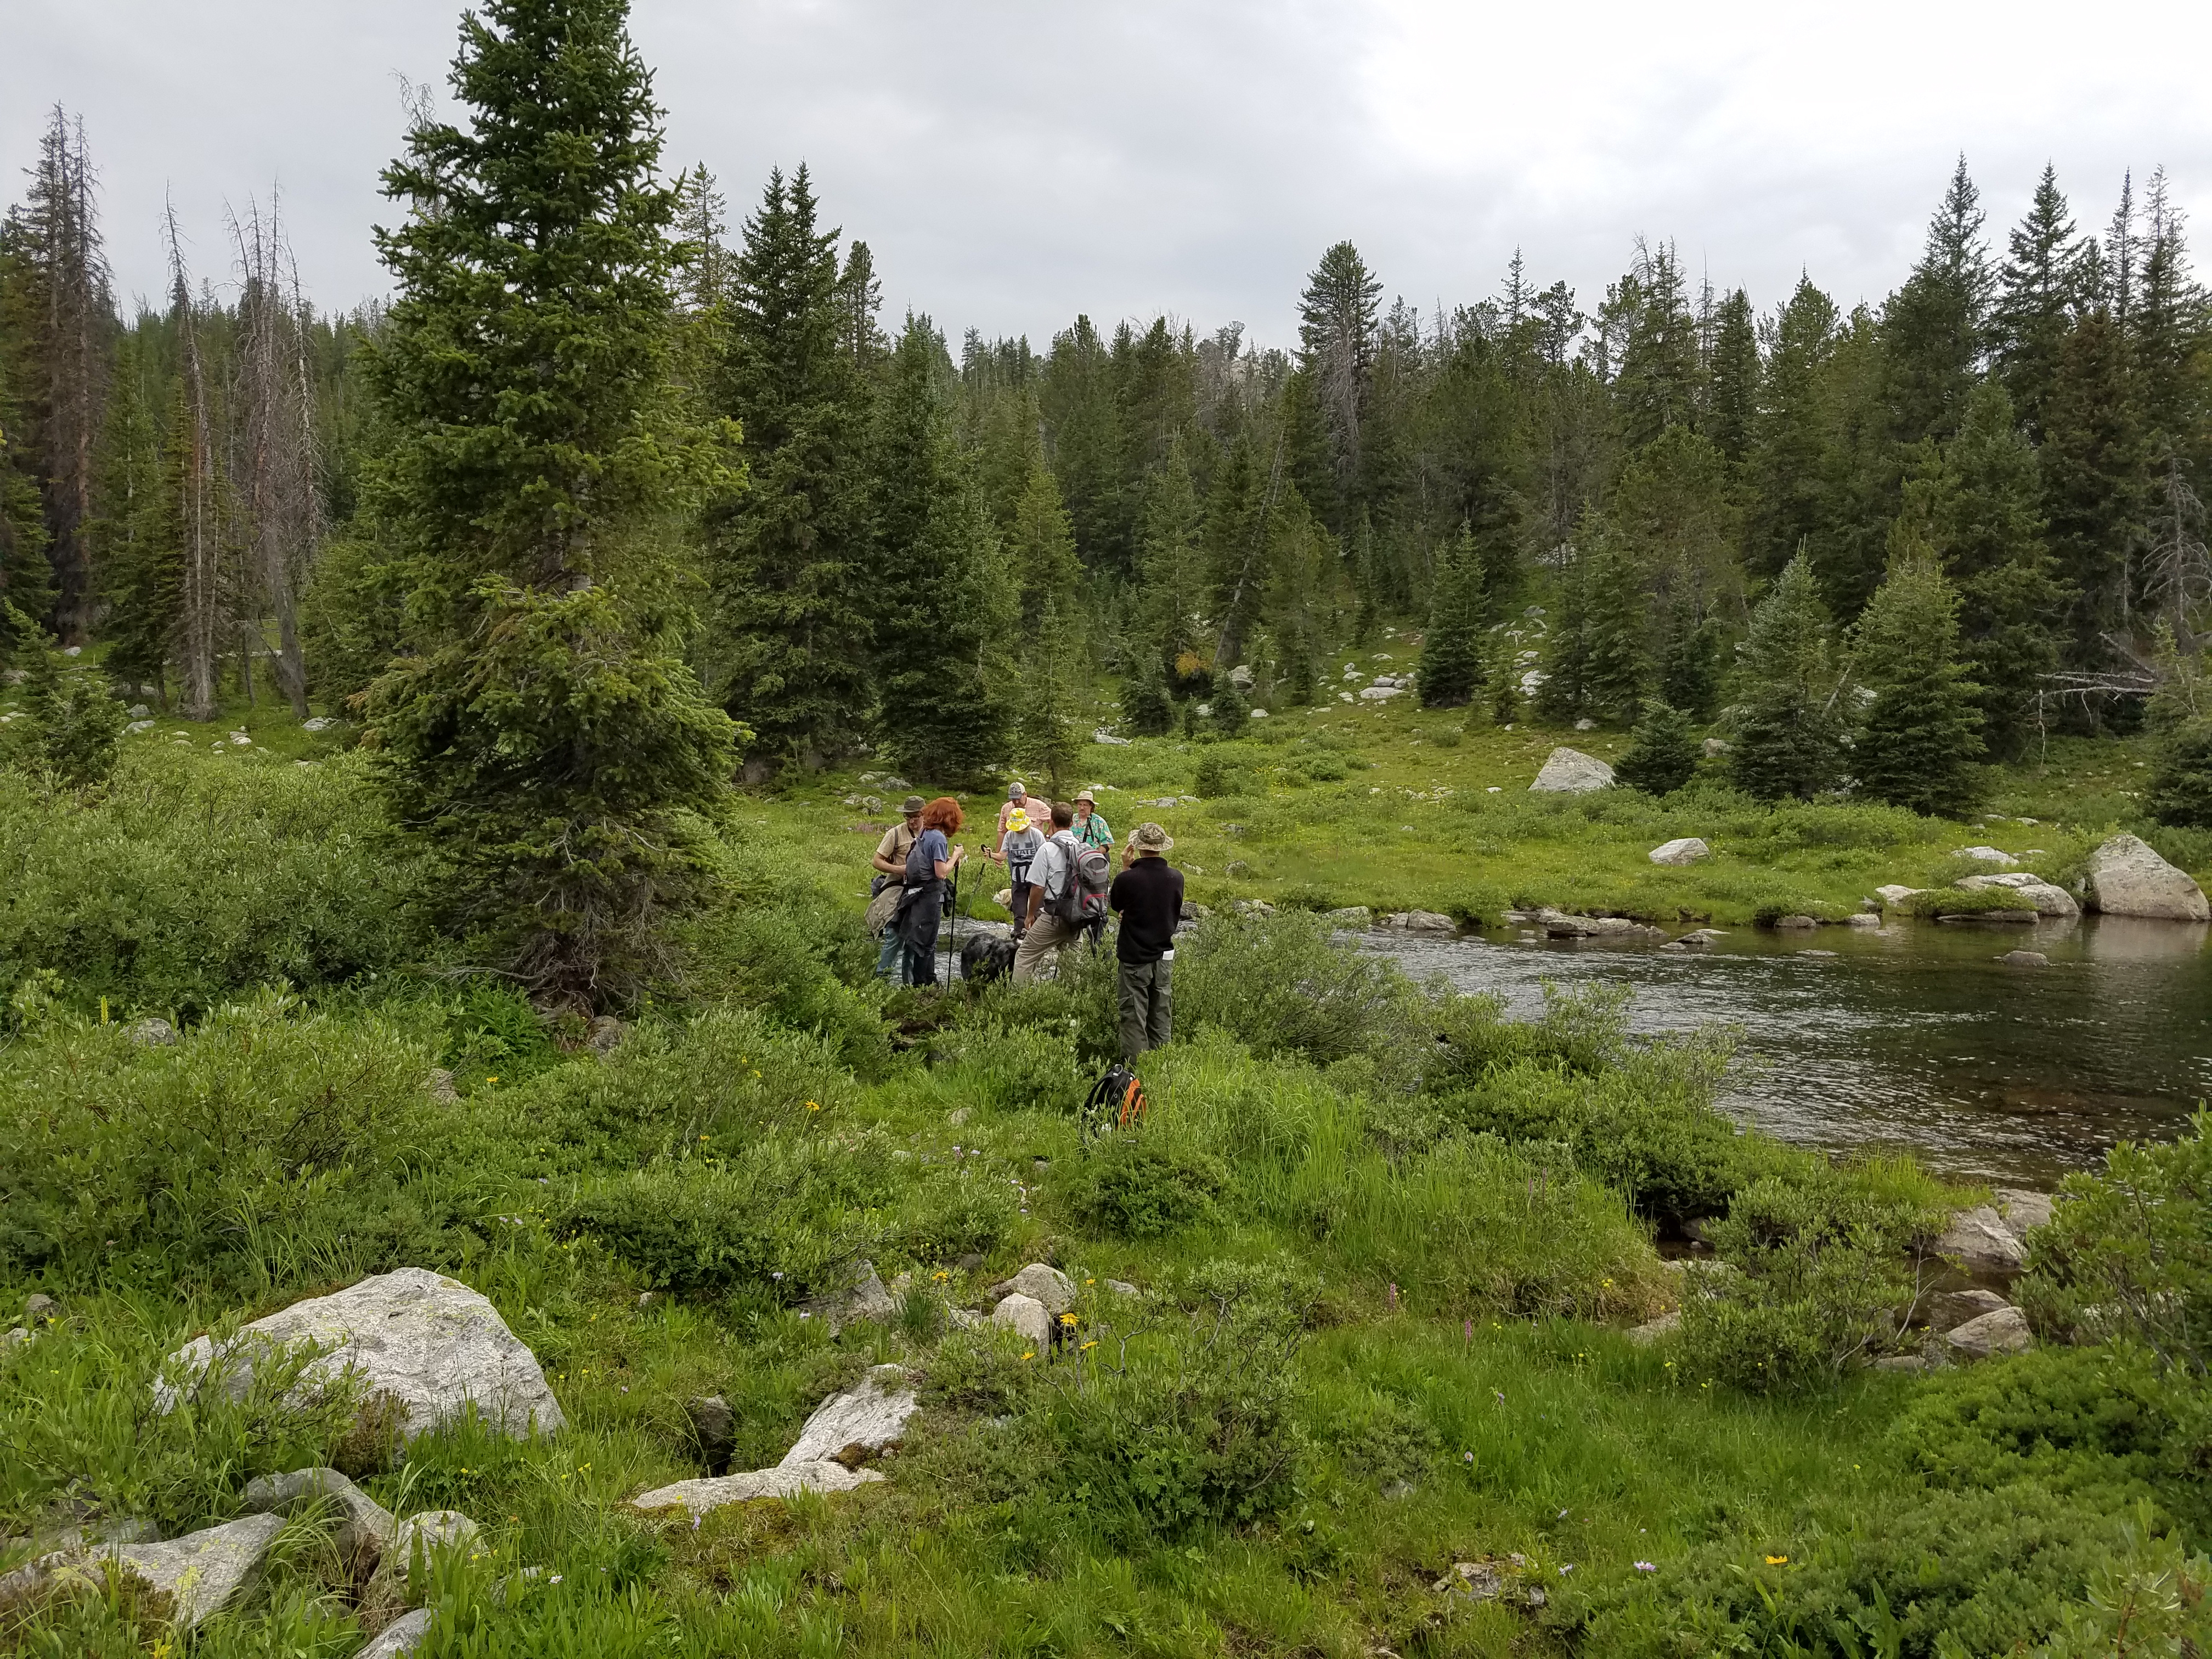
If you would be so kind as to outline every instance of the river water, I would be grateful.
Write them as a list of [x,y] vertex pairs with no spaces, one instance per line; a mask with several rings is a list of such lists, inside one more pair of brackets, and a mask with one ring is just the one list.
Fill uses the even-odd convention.
[[[2212,1095],[2212,929],[2201,925],[2087,917],[2027,927],[1897,921],[1880,931],[1828,927],[1812,933],[1736,928],[1699,955],[1581,941],[1523,941],[1514,930],[1454,940],[1372,933],[1363,942],[1396,958],[1418,979],[1440,973],[1461,990],[1498,994],[1517,1017],[1540,1015],[1547,981],[1564,988],[1598,980],[1628,986],[1632,1029],[1651,1034],[1717,1024],[1736,1029],[1741,1043],[1718,1103],[1727,1112],[1787,1140],[1838,1149],[1906,1148],[1930,1167],[1956,1176],[2046,1188],[2065,1172],[2094,1164],[2115,1140],[2174,1138],[2197,1102]],[[2045,952],[2048,968],[2008,967],[1994,957],[2014,947]]]

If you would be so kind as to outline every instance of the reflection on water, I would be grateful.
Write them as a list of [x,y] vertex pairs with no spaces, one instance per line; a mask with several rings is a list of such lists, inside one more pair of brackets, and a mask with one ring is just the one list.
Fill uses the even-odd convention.
[[[2093,1164],[2116,1139],[2172,1138],[2198,1100],[2212,1097],[2212,954],[2205,926],[2094,917],[2020,927],[1899,922],[1880,931],[1824,927],[1817,934],[1735,929],[1698,956],[1583,942],[1522,942],[1512,932],[1450,942],[1374,933],[1363,941],[1398,958],[1416,978],[1440,972],[1461,990],[1497,993],[1518,1017],[1540,1013],[1543,983],[1620,982],[1631,987],[1633,1029],[1655,1033],[1717,1022],[1740,1030],[1743,1046],[1721,1097],[1723,1109],[1786,1139],[1838,1148],[1903,1147],[1948,1174],[2045,1187],[2068,1170]],[[2046,953],[2049,968],[2011,968],[1994,957],[2014,947]]]

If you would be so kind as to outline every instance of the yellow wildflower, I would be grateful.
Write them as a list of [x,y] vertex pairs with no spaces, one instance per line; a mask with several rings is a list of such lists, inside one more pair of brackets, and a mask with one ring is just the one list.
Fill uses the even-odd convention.
[[1769,1554],[1765,1558],[1767,1565],[1787,1565],[1789,1559],[1786,1554]]

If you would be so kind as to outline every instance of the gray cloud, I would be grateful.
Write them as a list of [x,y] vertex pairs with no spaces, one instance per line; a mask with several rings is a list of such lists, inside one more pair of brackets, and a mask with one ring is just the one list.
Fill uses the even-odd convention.
[[[740,213],[772,165],[808,161],[831,218],[875,246],[890,306],[929,311],[945,329],[1047,337],[1081,309],[1103,322],[1166,310],[1205,327],[1237,319],[1271,342],[1291,337],[1298,283],[1328,240],[1352,236],[1395,291],[1426,307],[1491,293],[1516,244],[1540,281],[1565,276],[1589,302],[1625,264],[1635,234],[1675,238],[1689,266],[1771,305],[1805,268],[1842,301],[1878,300],[1904,271],[1956,153],[1966,150],[2001,236],[2050,157],[2087,224],[2107,217],[2124,169],[2166,163],[2185,206],[2212,192],[2212,110],[2194,85],[2212,43],[2208,9],[2138,0],[2102,9],[1875,3],[1834,14],[1711,0],[1688,10],[1607,3],[1551,9],[1450,5],[1435,0],[1048,5],[1006,0],[639,0],[634,27],[669,112],[671,163],[707,162]],[[228,266],[222,212],[280,184],[305,277],[322,304],[343,306],[384,287],[367,230],[385,212],[375,183],[401,129],[397,76],[441,82],[457,35],[451,0],[388,0],[375,8],[281,0],[8,2],[0,21],[0,166],[28,164],[46,106],[82,112],[104,180],[110,251],[125,294],[160,291],[159,212],[173,192],[198,274],[220,281]]]

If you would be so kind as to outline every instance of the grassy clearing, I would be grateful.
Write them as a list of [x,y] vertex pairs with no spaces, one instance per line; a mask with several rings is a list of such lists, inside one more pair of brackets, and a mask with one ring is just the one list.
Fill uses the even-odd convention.
[[[1834,917],[1856,910],[1877,885],[1939,886],[1983,867],[1954,857],[1965,845],[1996,846],[2053,881],[2071,881],[2096,842],[2116,829],[2132,830],[2202,880],[2212,883],[2212,834],[2166,830],[2147,820],[2140,795],[2148,750],[2135,740],[2053,738],[2037,760],[1991,770],[1988,813],[1957,824],[1865,803],[1766,807],[1735,793],[1714,761],[1680,794],[1657,800],[1623,789],[1585,798],[1533,797],[1528,788],[1552,748],[1564,744],[1610,762],[1627,747],[1625,732],[1496,726],[1478,710],[1419,710],[1410,695],[1389,702],[1273,711],[1246,741],[1215,744],[1177,737],[1090,747],[1080,781],[1101,786],[1100,808],[1119,836],[1148,817],[1169,828],[1194,899],[1215,906],[1242,896],[1316,910],[1363,904],[1382,913],[1420,907],[1494,924],[1504,909],[1543,905],[1665,922],[1741,924],[1790,912]],[[889,821],[842,805],[848,795],[898,793],[860,782],[857,769],[794,782],[762,796],[748,811],[800,861],[857,894],[870,832]],[[1663,840],[1700,836],[1714,855],[1686,869],[1653,866],[1646,855]],[[971,837],[988,836],[996,801],[967,797]],[[1408,665],[1403,648],[1352,659],[1371,672]],[[1003,920],[984,882],[976,914]]]
[[[169,1534],[228,1519],[254,1475],[333,1458],[395,1511],[457,1508],[485,1532],[475,1557],[437,1563],[431,1655],[1250,1652],[1941,1655],[2105,1651],[2118,1602],[2202,1584],[2202,1139],[2118,1161],[2094,1226],[2054,1237],[2033,1306],[2052,1337],[2105,1338],[1948,1376],[1893,1376],[1855,1359],[1913,1340],[1893,1320],[1903,1243],[1961,1195],[1903,1162],[1852,1166],[1743,1134],[1711,1108],[1726,1049],[1714,1038],[1632,1042],[1603,997],[1561,999],[1533,1024],[1410,982],[1292,908],[1265,924],[1218,917],[1178,953],[1178,1042],[1146,1065],[1154,1110],[1139,1133],[1086,1146],[1072,1115],[1111,1038],[1110,978],[1103,962],[1073,961],[1060,984],[888,994],[867,978],[872,951],[854,931],[860,849],[810,830],[827,785],[745,804],[728,830],[727,898],[691,924],[692,969],[603,1057],[471,970],[469,945],[413,924],[412,896],[435,873],[410,868],[382,836],[351,770],[135,750],[105,796],[58,799],[0,778],[0,833],[29,895],[7,912],[13,979],[0,1045],[0,1295],[62,1297],[64,1317],[0,1357],[0,1571],[64,1520],[143,1517]],[[571,1425],[557,1440],[504,1442],[465,1424],[416,1445],[396,1467],[365,1459],[344,1401],[290,1401],[267,1375],[243,1400],[199,1401],[167,1417],[148,1407],[163,1354],[365,1273],[426,1265],[482,1289],[544,1365]],[[735,1468],[772,1463],[829,1389],[885,1359],[921,1374],[926,1408],[888,1480],[836,1498],[719,1510],[697,1527],[638,1515],[623,1500],[702,1469],[684,1402],[719,1392],[737,1412]],[[364,1635],[326,1531],[289,1528],[264,1585],[194,1655],[351,1654]],[[0,1653],[175,1653],[160,1614],[127,1585],[0,1612]],[[1823,842],[1814,813],[1936,872],[1959,829],[1869,817],[1863,809],[1741,816],[1741,843],[1776,851],[1761,891],[1809,908],[1802,876]],[[948,1311],[1025,1261],[1060,1263],[1078,1281],[1075,1340],[1039,1355],[1007,1334],[954,1328]],[[1516,848],[1578,825],[1626,877],[1650,819],[1497,800]],[[806,1298],[871,1261],[905,1297],[897,1319],[832,1336]],[[1656,1243],[1692,1217],[1715,1221],[1717,1295],[1701,1297]],[[1512,1592],[1493,1601],[1431,1589],[1455,1561],[1497,1563]],[[1626,1329],[1687,1298],[1680,1338],[1647,1346]],[[161,1012],[184,1029],[167,1048],[131,1042],[122,1021]],[[1331,798],[1282,785],[1265,799],[1287,837],[1297,807]],[[2129,1194],[2153,1192],[2155,1226],[2138,1237]],[[1455,796],[1424,803],[1440,822],[1479,821]],[[1348,841],[1346,867],[1403,872]],[[195,915],[229,944],[194,957]],[[1097,751],[1131,769],[1176,750]],[[2141,1305],[2149,1325],[2115,1328],[2106,1309]]]

